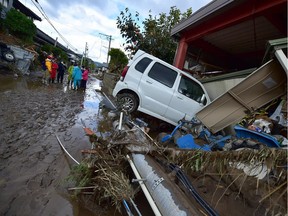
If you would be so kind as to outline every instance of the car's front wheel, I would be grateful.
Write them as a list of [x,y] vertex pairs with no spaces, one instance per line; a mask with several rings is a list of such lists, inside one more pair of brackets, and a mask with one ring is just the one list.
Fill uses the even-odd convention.
[[135,112],[133,111],[137,110],[139,103],[137,99],[134,94],[128,93],[122,93],[117,96],[118,105],[123,109],[127,110],[130,113]]
[[13,53],[10,51],[3,51],[3,53],[2,54],[4,59],[9,62],[14,62],[15,61],[15,57]]

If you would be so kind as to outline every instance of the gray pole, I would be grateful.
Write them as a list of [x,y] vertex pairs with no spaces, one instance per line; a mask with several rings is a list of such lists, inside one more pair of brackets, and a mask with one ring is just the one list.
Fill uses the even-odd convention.
[[54,47],[58,46],[57,45],[58,37],[56,37],[56,39],[54,43]]
[[80,67],[82,67],[83,62],[87,57],[88,45],[86,41],[85,48],[81,61]]
[[107,38],[109,39],[109,43],[107,57],[107,64],[108,66],[109,57],[109,53],[111,44],[112,36],[111,35]]

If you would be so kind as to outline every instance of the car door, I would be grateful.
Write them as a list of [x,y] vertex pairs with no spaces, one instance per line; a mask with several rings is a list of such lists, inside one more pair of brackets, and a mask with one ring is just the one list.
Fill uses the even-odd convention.
[[[178,77],[176,84],[177,84],[174,93],[167,110],[165,114],[165,117],[173,121],[173,122],[177,122],[184,117],[185,117],[186,120],[191,120],[191,119],[207,102],[207,95],[204,90],[202,86],[197,82],[189,77],[182,74]],[[201,103],[201,99],[203,100],[202,102]],[[204,100],[203,99],[205,96]]]
[[176,79],[179,73],[175,71],[161,63],[157,61],[150,65],[149,66],[143,75],[138,90],[141,96],[140,106],[139,110],[144,111],[149,114],[153,114],[164,115],[166,111],[171,99],[173,95],[173,87]]

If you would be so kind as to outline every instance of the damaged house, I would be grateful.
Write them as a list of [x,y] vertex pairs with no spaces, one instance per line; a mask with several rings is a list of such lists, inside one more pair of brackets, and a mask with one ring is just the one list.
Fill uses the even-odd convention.
[[[197,116],[206,126],[214,132],[217,132],[230,124],[239,121],[246,114],[279,97],[287,94],[286,84],[287,80],[287,1],[283,0],[268,1],[246,0],[215,0],[206,5],[178,24],[172,29],[171,34],[178,42],[178,45],[174,61],[175,66],[194,75],[203,83],[212,101],[218,99],[201,111]],[[277,79],[284,82],[279,83],[273,87],[278,94],[271,94],[269,89],[264,90],[261,83],[257,88],[256,81],[266,83],[270,75],[264,74],[264,71],[273,70],[268,66],[261,68],[260,67],[273,57],[279,61],[282,66],[275,70],[275,76],[273,82]],[[241,87],[238,86],[238,93],[235,93],[233,87],[237,85],[257,69],[260,71],[258,77],[254,81],[247,83]],[[257,98],[260,95],[264,95],[262,99]],[[262,76],[267,75],[267,80]],[[255,95],[253,98],[251,92]],[[219,112],[215,112],[217,108]]]
[[199,72],[199,76],[204,76],[206,72],[216,71],[224,73],[229,73],[242,70],[261,66],[266,47],[266,41],[287,37],[287,0],[276,0],[272,1],[266,0],[261,1],[253,0],[215,0],[198,10],[189,17],[178,24],[172,29],[171,34],[178,42],[178,46],[174,62],[174,66],[184,70],[193,73]]
[[[178,46],[173,64],[180,69],[190,72],[196,77],[201,78],[217,74],[225,74],[225,75],[215,89],[215,82],[209,84],[208,80],[202,80],[212,100],[232,87],[255,69],[263,64],[263,60],[266,48],[266,43],[271,40],[287,37],[287,1],[283,0],[268,1],[246,0],[216,0],[211,2],[194,13],[187,19],[178,24],[172,29],[171,34],[178,42]],[[227,83],[227,79],[233,80]]]

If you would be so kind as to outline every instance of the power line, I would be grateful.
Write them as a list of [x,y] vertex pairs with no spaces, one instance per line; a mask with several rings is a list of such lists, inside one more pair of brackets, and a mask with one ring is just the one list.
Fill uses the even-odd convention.
[[[32,2],[43,16],[53,28],[63,40],[64,42],[74,50],[78,50],[73,46],[72,45],[72,44],[68,42],[69,41],[65,38],[64,37],[55,27],[52,23],[49,18],[46,14],[42,7],[41,6],[38,2],[39,1],[35,1],[39,4],[39,7],[32,1],[34,0],[31,0]],[[39,9],[40,6],[41,9]]]
[[35,1],[37,4],[38,2],[38,5],[34,3],[34,1],[32,0],[31,1],[38,10],[42,15],[48,22],[58,34],[67,45],[73,49],[71,50],[77,51],[75,52],[79,51],[59,32],[50,20],[48,16],[47,16],[45,12],[38,1],[36,0]]
[[106,38],[109,42],[108,50],[107,55],[107,63],[108,65],[109,57],[109,53],[111,44],[112,36],[110,35],[105,34],[101,33],[98,33],[101,35],[106,37]]

